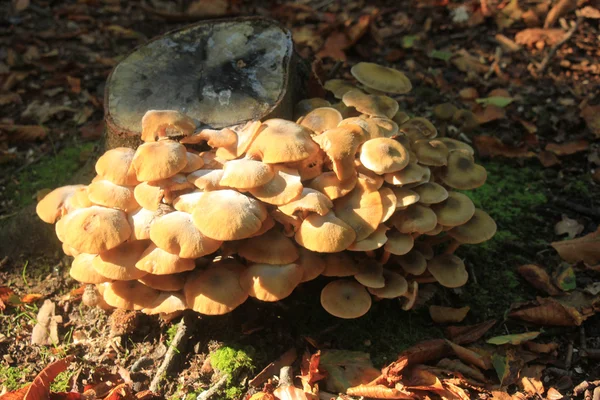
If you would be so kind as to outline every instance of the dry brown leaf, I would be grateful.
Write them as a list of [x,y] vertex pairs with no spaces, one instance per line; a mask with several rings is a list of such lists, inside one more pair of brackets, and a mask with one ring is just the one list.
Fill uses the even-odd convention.
[[533,134],[537,133],[537,127],[534,123],[521,119],[517,119],[526,130],[529,134],[533,135]]
[[350,47],[356,44],[366,33],[369,29],[372,19],[371,15],[361,15],[358,19],[358,21],[354,24],[347,30],[347,34],[349,41],[348,43]]
[[32,303],[42,298],[43,296],[42,294],[34,293],[30,293],[32,294],[27,294],[23,296],[20,300],[23,303]]
[[300,378],[306,391],[306,386],[312,389],[313,384],[324,378],[327,376],[320,371],[319,370],[320,354],[321,354],[320,350],[315,353],[311,355],[307,352],[305,352],[302,358],[301,367],[301,374]]
[[547,151],[539,151],[541,152],[537,155],[540,162],[543,166],[547,168],[555,165],[560,164],[560,160],[558,158],[554,153]]
[[324,58],[328,57],[336,60],[345,61],[347,57],[343,50],[347,48],[349,41],[347,37],[344,32],[335,31],[330,34],[325,41],[323,48],[316,54],[316,58]]
[[598,138],[600,137],[600,105],[587,105],[581,110],[580,115],[585,120],[588,127],[592,133]]
[[415,345],[404,351],[399,355],[398,362],[404,359],[407,360],[408,365],[422,364],[431,361],[439,359],[445,356],[449,353],[449,349],[447,343],[444,339],[433,339],[418,343]]
[[551,283],[550,277],[546,271],[542,268],[536,265],[532,264],[528,264],[517,267],[517,270],[521,276],[537,289],[543,291],[552,296],[559,295],[563,292]]
[[580,139],[582,140],[573,141],[560,144],[554,143],[550,143],[546,145],[545,150],[553,153],[559,156],[575,154],[575,153],[587,150],[590,144],[587,140]]
[[557,390],[553,387],[550,387],[548,390],[546,395],[548,400],[559,400],[563,398],[564,396]]
[[78,78],[70,76],[67,76],[66,79],[72,93],[79,94],[81,91],[81,80]]
[[577,221],[568,217],[567,215],[563,214],[562,216],[562,220],[557,223],[554,228],[555,234],[560,236],[567,234],[567,239],[571,239],[580,234],[584,230],[584,226]]
[[383,385],[365,385],[364,384],[353,387],[347,389],[346,394],[353,396],[363,397],[373,399],[415,399],[414,394],[406,390],[402,390],[395,388],[390,388]]
[[553,45],[559,42],[563,38],[566,33],[561,29],[528,28],[521,31],[516,34],[515,39],[516,43],[523,45],[529,46],[533,46],[538,42],[542,42],[548,45]]
[[552,247],[557,251],[562,259],[570,263],[584,262],[589,265],[594,265],[600,263],[600,226],[596,231],[585,236],[579,238],[551,243]]
[[546,343],[538,343],[530,341],[528,342],[523,343],[524,347],[533,352],[545,354],[550,353],[558,349],[559,345],[559,344],[554,342]]
[[544,24],[544,28],[549,28],[553,26],[559,18],[576,9],[577,5],[577,0],[559,0],[552,8],[547,15]]
[[600,19],[600,10],[591,6],[586,6],[579,10],[579,15],[585,18],[592,19]]
[[214,17],[227,15],[229,10],[229,0],[195,0],[188,6],[187,13],[192,15],[196,17]]
[[450,323],[454,323],[461,322],[466,316],[470,309],[468,306],[460,308],[455,308],[432,305],[429,308],[429,312],[431,317],[434,322],[442,324]]
[[[536,157],[535,153],[528,150],[526,146],[516,147],[509,147],[502,143],[498,138],[491,136],[485,136],[482,135],[474,137],[474,143],[481,157],[492,157],[501,156],[509,158],[527,158]],[[488,106],[487,109],[495,106]],[[479,117],[479,114],[475,114]]]
[[450,326],[445,329],[446,334],[452,342],[460,345],[465,344],[472,343],[478,340],[486,333],[496,324],[497,320],[489,320],[475,325],[461,326]]
[[585,320],[594,314],[600,307],[600,298],[597,296],[589,296],[582,292],[574,291],[563,297],[557,298],[550,297],[546,298],[539,297],[534,301],[512,304],[508,317],[540,325],[551,326],[579,326]]
[[480,354],[472,350],[449,341],[447,342],[451,347],[454,352],[463,362],[474,365],[482,369],[487,370],[492,368],[491,360],[489,356]]
[[456,371],[466,376],[477,380],[482,383],[486,382],[487,380],[483,373],[478,369],[474,367],[469,366],[458,360],[453,360],[445,358],[438,362],[437,366],[451,371]]
[[472,56],[467,52],[463,50],[459,52],[459,55],[451,59],[451,63],[457,67],[460,71],[465,72],[470,72],[472,71],[481,74],[485,73],[489,70],[489,66],[482,64],[476,57]]
[[504,108],[499,107],[492,104],[490,104],[481,110],[475,113],[475,115],[479,123],[479,124],[483,124],[491,122],[497,120],[506,118],[506,112]]
[[45,367],[35,378],[32,383],[16,391],[0,396],[0,399],[5,400],[29,400],[48,399],[50,395],[50,386],[52,382],[60,373],[65,371],[73,360],[73,356],[70,356],[54,362]]
[[17,93],[0,93],[0,106],[1,106],[14,103],[17,104],[21,104],[22,102],[21,96]]
[[20,12],[23,11],[28,8],[30,4],[30,0],[13,0],[12,3],[13,7],[16,12]]
[[5,137],[10,142],[25,142],[32,141],[45,138],[47,134],[46,130],[44,127],[37,125],[20,125],[4,124],[0,124],[0,137]]
[[542,380],[542,374],[546,366],[544,365],[535,364],[533,365],[527,365],[520,371],[518,385],[520,389],[527,393],[531,395],[536,395],[542,396],[545,391],[544,386]]

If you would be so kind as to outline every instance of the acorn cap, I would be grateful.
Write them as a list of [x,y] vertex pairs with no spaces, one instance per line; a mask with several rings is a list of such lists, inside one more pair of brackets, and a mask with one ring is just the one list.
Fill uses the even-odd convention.
[[323,289],[320,297],[323,308],[330,314],[339,318],[350,319],[357,318],[365,314],[369,311],[372,302],[371,297],[363,285],[355,281],[346,279],[338,279],[327,284]]
[[188,136],[192,134],[196,128],[194,120],[178,111],[170,110],[149,110],[144,115],[142,119],[142,125],[141,140],[145,142],[154,142],[162,138],[174,136]]
[[332,79],[324,82],[324,88],[329,91],[333,93],[334,97],[338,99],[342,99],[345,93],[352,90],[357,90],[356,86],[346,80],[340,79]]
[[186,173],[187,174],[195,171],[203,167],[204,165],[204,161],[202,157],[197,154],[187,151],[186,154],[187,163],[185,167],[181,171],[182,173]]
[[388,183],[399,186],[423,181],[429,178],[430,174],[430,171],[428,167],[420,165],[412,162],[407,164],[407,166],[401,170],[397,171],[393,173],[389,173],[384,175],[384,180]]
[[220,169],[211,170],[207,169],[201,169],[191,173],[187,176],[187,180],[199,189],[206,192],[221,190],[228,188],[221,184],[221,180],[224,174],[224,170]]
[[438,224],[453,227],[465,224],[475,214],[475,206],[469,197],[461,193],[452,191],[448,193],[448,198],[444,201],[440,203],[432,205],[431,208],[433,210],[437,217]]
[[299,255],[297,248],[293,241],[284,235],[277,229],[271,229],[260,236],[256,236],[245,240],[238,246],[238,254],[245,259],[256,263],[277,264],[282,265],[294,262],[298,259]]
[[374,63],[361,62],[351,67],[351,73],[359,82],[368,87],[385,93],[402,94],[408,93],[412,88],[412,84],[405,74],[395,69],[382,66]]
[[409,137],[412,142],[422,139],[431,139],[437,137],[437,130],[433,124],[428,120],[422,117],[417,117],[410,119],[399,126],[399,131],[405,133]]
[[347,250],[354,251],[372,251],[381,248],[387,242],[387,238],[386,233],[389,229],[386,225],[380,224],[375,231],[366,238],[360,241],[355,241]]
[[185,146],[172,140],[159,140],[161,141],[144,143],[138,147],[132,161],[132,166],[136,172],[136,176],[139,181],[154,181],[169,178],[184,169],[187,163],[186,150]]
[[182,290],[186,281],[187,277],[187,273],[183,273],[163,275],[155,275],[149,273],[138,279],[138,281],[149,287],[162,291],[173,292]]
[[174,292],[160,292],[159,296],[152,307],[143,308],[141,312],[148,315],[165,314],[170,314],[182,311],[188,308],[184,297],[182,293]]
[[427,267],[427,261],[423,254],[417,250],[413,248],[411,251],[404,255],[395,258],[396,261],[402,268],[407,274],[411,274],[417,276],[422,274],[426,271]]
[[236,134],[236,141],[232,145],[220,147],[216,150],[216,155],[223,160],[231,160],[242,156],[246,152],[248,148],[259,134],[261,132],[262,124],[260,121],[248,121],[247,123],[229,127],[229,129]]
[[364,179],[359,178],[357,185],[352,192],[345,196],[334,201],[334,210],[338,218],[350,226],[355,232],[357,241],[363,240],[376,230],[378,226],[382,221],[384,214],[383,200],[380,192],[376,190],[363,189]]
[[323,170],[324,165],[327,159],[326,155],[319,147],[317,151],[307,158],[303,160],[295,162],[285,163],[284,165],[289,168],[296,170],[300,176],[302,181],[310,180],[320,175]]
[[459,226],[457,226],[447,232],[449,235],[460,243],[471,244],[476,244],[484,242],[491,239],[496,232],[497,226],[494,220],[484,211],[480,209],[475,209],[473,216],[465,223]]
[[127,216],[123,211],[97,206],[75,210],[64,218],[63,229],[63,242],[82,253],[98,254],[116,247],[130,237],[132,230],[127,220]]
[[310,281],[317,278],[324,270],[326,266],[325,260],[323,258],[319,253],[313,252],[303,247],[299,247],[297,250],[300,257],[294,262],[302,268],[303,272],[301,283],[304,282]]
[[238,160],[231,160],[224,164],[223,172],[219,185],[239,189],[249,189],[258,187],[266,184],[272,180],[275,175],[274,169],[269,165],[258,161],[246,159],[242,159]]
[[326,107],[330,107],[332,103],[322,98],[317,97],[313,98],[305,99],[299,101],[296,105],[294,109],[294,119],[298,119],[306,115],[313,110],[319,108]]
[[303,186],[301,182],[301,178],[297,170],[277,165],[279,166],[273,166],[274,176],[269,182],[261,186],[249,189],[250,194],[259,200],[265,203],[280,206],[291,202],[299,198],[302,194]]
[[377,117],[382,117],[391,118],[395,115],[399,108],[398,102],[395,100],[387,96],[375,95],[368,95],[359,90],[352,90],[345,93],[342,100],[347,107],[353,107],[361,113]]
[[352,228],[340,219],[336,217],[332,211],[323,216],[316,214],[309,215],[302,223],[295,235],[295,241],[302,246],[310,250],[323,253],[330,253],[339,252],[348,248],[356,240],[356,234]]
[[128,241],[110,250],[103,252],[93,259],[92,264],[94,270],[103,276],[110,279],[123,281],[128,280],[135,280],[140,278],[147,274],[147,272],[136,268],[136,264],[150,244],[145,240],[143,241]]
[[322,276],[333,277],[341,277],[352,276],[360,272],[358,266],[350,254],[345,252],[340,252],[338,253],[324,254],[325,268],[321,274]]
[[265,163],[284,163],[304,160],[317,151],[317,147],[311,139],[311,131],[305,127],[283,119],[270,119],[262,123],[262,130],[254,140],[247,152],[247,158],[258,159]]
[[408,290],[408,284],[405,278],[401,275],[392,271],[384,269],[383,271],[383,275],[385,283],[384,287],[380,288],[367,288],[370,293],[380,298],[396,298],[401,296],[405,294]]
[[247,290],[243,289],[240,283],[240,272],[242,265],[233,260],[227,259],[212,264],[207,269],[194,271],[188,278],[184,288],[184,292],[188,306],[197,312],[208,315],[222,315],[231,312],[245,301],[248,297]]
[[464,190],[474,189],[483,185],[487,178],[487,173],[484,167],[477,164],[475,164],[473,156],[463,151],[453,151],[449,153],[447,166],[442,169],[440,176],[441,181],[445,184],[455,189]]
[[360,156],[360,160],[363,165],[370,170],[375,172],[381,175],[385,173],[392,173],[401,170],[407,166],[409,161],[408,152],[399,142],[389,138],[376,138],[365,141],[362,146]]
[[216,240],[237,240],[246,238],[251,236],[261,228],[262,222],[266,219],[267,211],[264,205],[259,201],[232,190],[217,190],[219,191],[208,192],[200,199],[197,206],[194,210],[192,215],[195,226],[205,235]]
[[296,199],[284,205],[278,207],[279,210],[288,215],[293,215],[298,212],[302,213],[313,212],[322,215],[329,213],[331,208],[333,208],[333,204],[329,198],[322,193],[316,190],[308,188],[303,188],[300,196]]
[[357,181],[357,175],[352,175],[347,179],[343,181],[339,181],[335,172],[329,171],[321,174],[312,180],[307,186],[324,194],[331,200],[334,200],[350,193],[355,186]]
[[384,246],[384,250],[392,254],[399,255],[404,255],[411,251],[414,245],[414,240],[412,235],[405,233],[401,233],[395,230],[391,230],[387,235],[387,240]]
[[355,279],[364,286],[368,288],[383,288],[385,285],[385,281],[383,273],[384,271],[383,267],[381,264],[374,262],[371,262],[360,265],[358,274],[353,275]]
[[414,142],[411,148],[415,153],[420,164],[428,166],[443,166],[447,164],[447,160],[449,153],[447,146],[442,141],[435,139],[430,140],[426,139],[424,140],[418,140]]
[[430,208],[420,204],[411,205],[401,212],[396,213],[390,220],[399,232],[406,233],[413,233],[411,232],[424,233],[433,230],[436,226],[437,222],[437,218],[434,212]]
[[43,220],[44,222],[52,224],[56,222],[59,218],[67,214],[68,210],[66,207],[65,203],[75,192],[79,188],[84,188],[84,185],[71,185],[57,188],[50,192],[39,201],[36,207],[36,212],[39,218]]
[[100,156],[95,165],[96,174],[103,179],[108,180],[115,184],[125,186],[134,186],[139,183],[136,177],[135,170],[131,167],[133,158],[135,154],[135,150],[124,147],[118,147],[107,151],[101,156]]
[[435,139],[440,141],[445,144],[449,151],[449,152],[457,150],[461,150],[473,155],[474,153],[474,149],[466,143],[463,142],[458,140],[446,137],[440,137],[440,138]]
[[208,237],[202,234],[195,226],[191,214],[179,211],[175,211],[164,215],[154,220],[150,229],[150,238],[160,248],[170,253],[175,254],[182,258],[197,258],[215,252],[221,246],[222,242]]
[[313,138],[314,140],[325,153],[333,165],[333,169],[339,179],[343,181],[355,174],[354,158],[359,145],[364,141],[364,136],[362,128],[357,125],[351,124],[347,124],[327,131]]
[[178,211],[186,212],[191,214],[205,192],[198,190],[192,192],[183,194],[180,195],[173,200],[173,207]]
[[71,277],[79,282],[87,284],[97,284],[110,281],[110,279],[98,273],[92,266],[93,259],[98,255],[94,254],[81,253],[74,258],[69,273]]
[[435,257],[427,262],[427,269],[442,286],[450,288],[457,288],[465,285],[468,279],[468,274],[465,268],[463,261],[455,255],[447,254],[442,254]]
[[131,188],[115,184],[107,180],[99,180],[92,183],[88,186],[88,198],[95,204],[110,208],[120,209],[126,212],[133,212],[140,208],[140,206],[134,196],[134,192]]
[[418,282],[414,281],[409,284],[409,288],[407,292],[402,296],[404,298],[401,306],[403,310],[407,311],[413,308],[418,297]]
[[434,182],[426,182],[422,184],[411,189],[419,195],[419,202],[423,204],[434,204],[442,202],[448,198],[448,193],[446,189],[442,186]]
[[[118,309],[133,310],[141,310],[145,308],[151,308],[156,306],[161,292],[155,289],[150,288],[135,280],[129,281],[116,281],[109,283],[102,284],[103,290],[102,295],[107,304]],[[101,285],[98,285],[99,291]]]
[[183,258],[165,251],[161,249],[154,244],[151,244],[141,255],[135,265],[136,268],[155,275],[164,275],[178,273],[193,270],[195,267],[195,263],[193,259]]
[[303,274],[303,269],[297,264],[276,265],[266,264],[252,264],[241,273],[240,281],[241,287],[248,291],[249,296],[253,297],[266,302],[272,302],[281,300],[289,296],[301,281]]
[[343,118],[339,111],[330,107],[321,107],[313,110],[304,116],[300,117],[297,121],[297,123],[309,129],[318,135],[327,130],[337,127]]

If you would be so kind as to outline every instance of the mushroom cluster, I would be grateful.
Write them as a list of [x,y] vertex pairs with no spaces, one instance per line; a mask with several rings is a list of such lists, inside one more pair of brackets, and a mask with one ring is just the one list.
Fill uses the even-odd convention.
[[204,128],[196,121],[177,111],[148,111],[142,121],[142,145],[135,149],[119,148],[108,150],[96,163],[97,175],[90,184],[57,188],[38,203],[37,213],[46,223],[56,223],[56,232],[66,254],[74,257],[69,275],[82,283],[96,285],[104,306],[141,311],[150,314],[172,314],[189,308],[203,314],[218,315],[232,311],[250,296],[271,303],[289,296],[298,285],[321,276],[333,278],[321,291],[321,303],[327,312],[341,318],[359,318],[370,309],[373,295],[376,299],[400,298],[404,310],[412,308],[417,297],[419,283],[434,282],[453,289],[464,285],[469,277],[462,260],[453,254],[459,245],[480,243],[491,238],[497,229],[493,220],[461,192],[479,187],[486,181],[486,170],[474,162],[473,149],[462,141],[438,136],[435,126],[423,117],[410,118],[389,95],[408,93],[412,84],[400,71],[369,63],[359,63],[350,70],[358,84],[332,79],[324,85],[340,102],[333,104],[323,98],[304,99],[296,106],[295,122],[282,119],[268,119],[217,130]]

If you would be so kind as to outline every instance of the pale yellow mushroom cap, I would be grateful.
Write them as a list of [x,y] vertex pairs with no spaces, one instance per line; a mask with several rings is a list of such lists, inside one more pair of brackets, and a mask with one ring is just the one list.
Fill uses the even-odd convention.
[[337,127],[343,118],[339,111],[330,107],[320,107],[322,108],[317,108],[311,111],[306,115],[298,119],[297,123],[308,128],[316,134],[320,134],[325,131]]
[[183,258],[165,251],[156,246],[155,244],[151,244],[142,254],[135,265],[136,268],[155,275],[164,275],[178,273],[193,270],[195,267],[195,263],[193,259]]
[[263,122],[262,130],[254,140],[247,152],[247,157],[254,159],[258,159],[265,163],[284,163],[304,160],[316,152],[318,148],[311,138],[311,131],[306,127],[281,119],[271,119]]
[[249,192],[257,199],[265,203],[279,206],[287,204],[295,200],[301,196],[303,188],[300,175],[297,170],[281,166],[274,166],[274,170],[275,174],[272,180],[261,186],[250,189]]
[[360,112],[371,116],[391,118],[395,115],[399,108],[398,102],[395,100],[387,96],[373,95],[368,95],[359,90],[352,90],[345,93],[342,100],[348,107],[353,107]]
[[409,161],[408,151],[398,142],[392,139],[386,138],[375,138],[367,141],[362,145],[360,157],[360,161],[366,168],[379,174],[392,173],[401,170],[407,166]]
[[266,184],[272,180],[275,175],[275,172],[272,166],[255,160],[243,159],[238,160],[231,160],[224,164],[223,169],[223,174],[219,183],[222,187],[223,186],[239,189],[252,189]]
[[207,169],[202,169],[192,172],[187,176],[187,180],[199,189],[206,192],[227,189],[227,187],[221,184],[221,180],[224,174],[224,170],[220,169],[211,170]]
[[216,155],[223,160],[231,160],[242,156],[261,131],[262,125],[261,121],[250,121],[246,123],[231,127],[230,128],[236,135],[236,140],[233,145],[220,147],[216,150]]
[[377,229],[378,225],[382,222],[384,214],[383,200],[380,192],[376,190],[368,190],[361,188],[361,180],[359,177],[359,182],[350,194],[335,200],[334,205],[334,209],[336,216],[350,226],[356,233],[356,240],[359,241],[364,239]]
[[405,278],[401,275],[392,271],[384,269],[383,271],[383,275],[385,282],[384,287],[380,288],[366,288],[370,293],[380,298],[394,298],[399,297],[405,294],[408,290],[408,284]]
[[344,279],[340,279],[331,282],[324,287],[321,293],[321,304],[328,313],[339,318],[348,319],[352,319],[357,318],[365,314],[369,311],[372,302],[371,297],[364,286],[355,281]]
[[417,117],[410,119],[399,126],[399,131],[405,133],[409,137],[412,142],[422,139],[431,139],[437,136],[437,130],[433,124],[428,120],[422,117]]
[[161,138],[173,136],[188,136],[192,134],[196,127],[194,120],[178,111],[170,110],[149,110],[144,115],[142,119],[142,126],[141,139],[145,142],[153,142]]
[[164,314],[170,314],[183,311],[188,308],[184,297],[182,293],[174,292],[160,292],[159,297],[155,300],[155,304],[151,307],[147,307],[142,309],[142,313],[149,315]]
[[253,264],[243,271],[240,278],[240,283],[243,288],[248,291],[249,295],[262,301],[271,302],[278,301],[289,296],[301,281],[303,276],[303,269],[297,264],[276,265],[266,264]]
[[410,80],[401,72],[395,69],[382,66],[374,63],[360,62],[352,67],[351,70],[352,75],[361,83],[366,86],[385,93],[402,94],[408,93],[412,88]]
[[398,186],[410,184],[424,181],[428,179],[430,175],[430,171],[428,167],[419,165],[419,164],[410,162],[406,167],[401,170],[397,171],[393,173],[385,174],[384,178],[387,183]]
[[384,250],[392,254],[399,255],[403,255],[408,253],[413,248],[414,244],[414,239],[411,234],[403,233],[399,232],[395,230],[391,230],[387,235],[387,240],[384,246]]
[[185,146],[177,142],[170,140],[161,140],[157,142],[151,142],[145,143],[138,147],[132,161],[132,165],[136,173],[136,176],[139,181],[155,181],[168,178],[183,170],[187,164],[186,150]]
[[346,125],[351,124],[356,125],[362,128],[363,132],[363,139],[366,140],[384,136],[379,126],[374,119],[367,116],[366,115],[364,119],[362,114],[358,117],[352,117],[343,119],[339,124],[340,127]]
[[458,140],[446,137],[441,137],[436,139],[438,140],[445,144],[449,151],[461,150],[473,155],[474,153],[474,149],[466,143],[463,142]]
[[448,193],[446,189],[442,186],[434,182],[426,182],[422,184],[411,189],[419,195],[419,202],[425,204],[434,204],[442,202],[448,198]]
[[420,204],[413,204],[406,209],[395,214],[390,220],[401,233],[413,233],[411,232],[424,233],[433,230],[436,226],[437,222],[437,218],[434,212],[430,208]]
[[364,286],[368,288],[381,288],[385,287],[384,270],[382,265],[373,261],[365,261],[360,265],[358,274],[353,275],[355,279]]
[[131,167],[134,155],[135,155],[135,150],[123,147],[107,150],[98,160],[95,165],[96,174],[103,179],[108,180],[118,185],[129,186],[134,186],[139,183],[136,177],[135,170]]
[[306,159],[299,161],[282,164],[289,168],[296,170],[300,176],[302,181],[310,180],[320,175],[323,170],[325,164],[327,160],[326,154],[318,147],[318,150]]
[[198,190],[192,192],[183,194],[180,195],[173,200],[173,207],[178,211],[186,212],[191,214],[205,192]]
[[380,248],[384,246],[388,239],[387,240],[386,232],[390,229],[384,224],[380,224],[377,229],[366,238],[360,241],[355,241],[347,250],[354,251],[372,251]]
[[127,216],[123,211],[96,206],[79,209],[74,211],[66,216],[62,225],[63,231],[63,242],[82,253],[98,254],[116,247],[131,236],[132,230],[127,220]]
[[156,210],[164,202],[172,202],[176,192],[179,193],[180,191],[192,189],[194,185],[188,179],[184,174],[176,174],[175,176],[160,180],[148,182],[143,182],[137,185],[133,191],[136,201],[144,208],[151,210]]
[[435,139],[430,140],[426,139],[427,140],[418,140],[414,142],[411,148],[415,153],[420,164],[428,166],[443,166],[447,164],[447,160],[449,153],[447,146],[442,141]]
[[324,87],[327,90],[333,93],[335,98],[342,99],[344,95],[349,91],[357,89],[356,86],[346,80],[340,79],[332,79],[325,82]]
[[463,261],[455,255],[443,254],[435,257],[427,262],[427,269],[442,286],[450,288],[456,288],[465,285],[468,279],[468,274],[465,268]]
[[170,291],[170,292],[182,290],[186,281],[188,274],[184,272],[185,273],[179,273],[164,275],[156,275],[148,273],[137,280],[147,286],[158,290],[165,291]]
[[394,192],[391,188],[387,187],[383,187],[378,190],[382,199],[383,215],[381,223],[383,223],[390,219],[395,212],[396,212],[398,200]]
[[296,105],[294,109],[294,119],[298,119],[304,116],[313,110],[319,108],[326,107],[330,107],[332,103],[322,98],[317,97],[313,98],[305,99],[299,101]]
[[207,145],[213,148],[233,146],[237,140],[237,136],[235,132],[229,128],[217,129],[219,130],[211,129],[203,129],[195,133],[194,135],[183,138],[180,142],[186,144],[197,144],[205,141]]
[[441,181],[445,184],[455,189],[464,190],[474,189],[483,185],[488,177],[485,168],[475,163],[472,155],[462,151],[453,151],[449,153],[447,166],[443,168],[440,177]]
[[452,192],[448,192],[448,198],[444,201],[440,203],[432,205],[431,208],[437,216],[438,223],[444,226],[448,226],[452,227],[462,225],[471,219],[475,212],[475,208],[473,202],[465,195],[461,193],[450,191]]
[[145,308],[151,308],[156,306],[161,292],[155,289],[150,288],[135,280],[129,281],[115,281],[111,283],[107,283],[103,284],[103,290],[102,295],[107,304],[116,308],[128,310],[141,310]]
[[349,194],[355,186],[357,181],[357,175],[352,175],[347,179],[343,181],[339,180],[334,172],[330,171],[321,174],[312,180],[308,185],[309,188],[316,190],[326,195],[331,201]]
[[92,261],[98,256],[94,254],[81,253],[74,258],[69,273],[71,277],[79,282],[89,284],[97,284],[110,281],[110,279],[99,273],[92,267]]
[[44,222],[52,224],[56,222],[57,220],[68,212],[65,202],[73,195],[78,188],[85,188],[85,185],[71,185],[57,188],[52,191],[39,201],[36,207],[36,212],[39,218],[43,220]]
[[364,135],[363,130],[360,126],[352,124],[348,124],[326,131],[320,135],[314,137],[315,141],[331,161],[333,165],[333,169],[339,180],[346,180],[355,174],[354,158],[359,145],[364,141]]
[[395,257],[395,260],[402,268],[406,273],[418,276],[422,274],[426,271],[427,267],[427,261],[423,254],[416,249],[412,249],[411,251],[404,255]]
[[277,264],[282,265],[294,262],[298,259],[299,255],[297,248],[293,241],[287,237],[277,229],[271,229],[262,235],[246,239],[238,246],[238,254],[242,257],[248,260],[256,263]]
[[134,196],[134,191],[129,187],[121,186],[113,183],[107,180],[97,180],[88,186],[88,199],[95,204],[110,208],[114,208],[122,210],[126,212],[133,212],[140,208],[140,206]]
[[157,210],[153,211],[143,208],[141,208],[133,214],[128,214],[128,219],[129,223],[132,228],[132,234],[131,239],[140,240],[150,239],[150,228],[155,219],[173,210],[168,205],[162,205]]
[[140,278],[147,274],[147,272],[136,268],[136,264],[150,244],[146,239],[142,241],[129,241],[102,253],[93,259],[92,264],[93,268],[100,274],[110,279],[119,280],[135,280]]
[[204,161],[202,157],[197,154],[188,151],[186,152],[186,156],[187,162],[185,168],[180,172],[185,173],[190,173],[195,171],[203,167],[204,165]]
[[477,244],[491,239],[496,232],[497,226],[494,220],[484,211],[480,209],[475,209],[473,216],[465,223],[459,226],[457,226],[448,231],[448,234],[460,243],[473,244]]
[[323,216],[316,214],[309,215],[302,223],[295,235],[295,240],[302,246],[310,250],[323,253],[329,253],[338,252],[346,249],[356,240],[356,234],[352,228],[340,219],[336,217],[332,211]]
[[314,212],[320,215],[326,215],[333,206],[333,204],[329,198],[322,193],[316,190],[308,188],[304,188],[298,198],[284,205],[278,206],[279,210],[287,215],[293,215],[297,213],[302,213]]

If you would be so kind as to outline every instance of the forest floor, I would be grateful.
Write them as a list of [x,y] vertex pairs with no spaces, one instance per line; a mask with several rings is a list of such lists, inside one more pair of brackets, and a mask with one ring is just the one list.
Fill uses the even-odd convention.
[[[488,183],[469,194],[477,206],[487,211],[498,222],[498,234],[487,244],[461,247],[457,253],[466,262],[470,276],[468,285],[453,290],[425,284],[417,309],[404,313],[396,301],[378,301],[367,315],[357,320],[339,320],[324,312],[318,301],[325,277],[301,286],[288,299],[272,304],[249,300],[229,315],[214,317],[186,315],[190,340],[155,392],[166,398],[192,398],[216,383],[225,371],[231,375],[214,398],[244,398],[250,379],[289,350],[301,352],[331,349],[367,353],[376,369],[395,361],[400,352],[423,340],[448,337],[448,330],[431,319],[428,306],[471,307],[463,324],[470,325],[497,320],[485,337],[541,331],[537,341],[549,346],[537,378],[543,393],[529,393],[515,376],[494,365],[496,387],[509,392],[521,391],[531,398],[551,398],[548,388],[575,397],[586,393],[572,390],[577,384],[600,379],[600,324],[598,292],[599,260],[600,241],[592,235],[580,258],[563,260],[550,243],[596,233],[600,219],[600,11],[595,1],[503,0],[451,2],[447,0],[401,1],[308,1],[250,2],[246,1],[128,2],[113,0],[42,1],[17,0],[0,4],[0,227],[50,189],[72,182],[74,174],[90,176],[94,159],[102,150],[104,83],[112,68],[132,49],[155,36],[204,18],[237,15],[260,15],[273,17],[292,30],[300,55],[322,61],[314,66],[327,78],[351,78],[348,69],[358,61],[376,62],[402,69],[413,82],[413,92],[398,98],[401,109],[412,116],[425,116],[449,133],[459,133],[477,149],[479,162],[488,170]],[[70,258],[57,253],[39,254],[35,249],[21,248],[20,256],[0,257],[0,394],[21,388],[53,361],[73,355],[73,365],[53,382],[53,392],[81,391],[98,382],[128,383],[138,395],[148,388],[178,327],[138,313],[112,313],[89,309],[80,303],[83,288],[68,275]],[[547,272],[560,298],[582,297],[568,307],[582,318],[562,321],[553,308],[546,319],[527,323],[510,317],[517,304],[547,297],[547,285],[533,286],[516,268],[533,263]],[[58,342],[51,346],[30,345],[40,308],[47,299],[56,304]],[[478,123],[436,121],[432,109],[443,102],[474,112]],[[472,99],[510,98],[506,100],[475,103]]]

